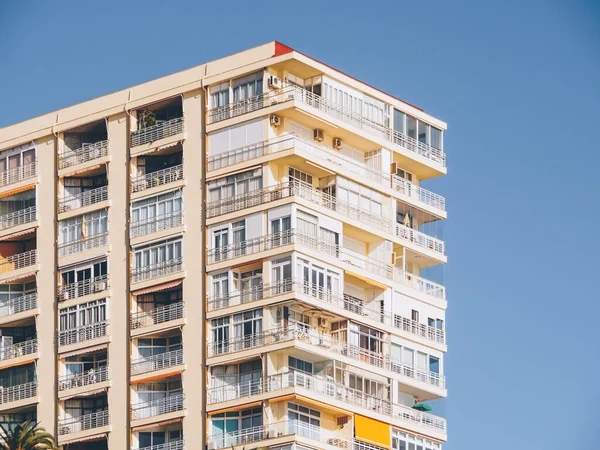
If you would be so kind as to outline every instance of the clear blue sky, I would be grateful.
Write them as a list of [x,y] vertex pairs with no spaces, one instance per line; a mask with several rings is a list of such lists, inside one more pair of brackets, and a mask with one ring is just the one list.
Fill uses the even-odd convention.
[[445,140],[450,175],[426,186],[447,196],[450,217],[443,232],[450,252],[444,279],[449,293],[448,325],[449,349],[446,365],[450,396],[435,409],[449,420],[449,441],[445,450],[565,449],[594,450],[600,448],[600,360],[598,320],[600,313],[599,263],[600,149],[600,3],[592,1],[544,1],[526,0],[480,1],[343,1],[262,2],[141,1],[0,1],[0,127],[224,56],[275,39],[426,110],[450,124]]

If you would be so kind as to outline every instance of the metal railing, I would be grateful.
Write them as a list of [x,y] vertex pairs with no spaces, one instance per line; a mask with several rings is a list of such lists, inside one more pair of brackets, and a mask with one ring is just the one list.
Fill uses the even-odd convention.
[[36,338],[29,340],[13,344],[9,346],[0,347],[0,361],[7,360],[35,353],[38,351],[38,342]]
[[182,257],[174,258],[174,259],[132,269],[131,275],[132,279],[132,282],[138,282],[174,273],[182,270]]
[[431,250],[442,255],[445,255],[445,245],[444,241],[428,235],[422,232],[398,223],[396,223],[394,227],[395,235],[400,238],[415,244],[422,248]]
[[178,165],[156,171],[143,175],[138,176],[132,179],[131,184],[131,192],[133,193],[142,191],[157,186],[175,182],[179,180],[183,179],[183,164]]
[[91,144],[87,144],[75,150],[65,149],[59,154],[58,161],[58,168],[62,169],[80,164],[109,155],[108,154],[108,140],[104,140]]
[[185,406],[185,395],[182,393],[177,393],[160,399],[133,404],[131,408],[131,419],[133,420],[146,418],[183,410]]
[[58,346],[64,346],[76,343],[97,339],[107,335],[109,324],[109,320],[106,320],[90,324],[89,324],[58,332]]
[[0,317],[4,317],[12,315],[33,309],[37,307],[37,293],[33,293],[31,294],[27,294],[20,297],[12,298],[0,303]]
[[280,327],[244,336],[237,337],[219,341],[208,342],[208,355],[209,357],[241,351],[247,349],[278,343],[295,339],[297,332],[294,328],[286,327]]
[[184,302],[178,302],[172,304],[161,306],[150,311],[142,311],[131,314],[130,327],[132,330],[180,319],[183,318],[184,310]]
[[78,388],[108,381],[109,379],[108,366],[102,366],[86,371],[88,372],[82,373],[69,374],[58,378],[58,390],[61,391]]
[[182,364],[184,363],[183,349],[179,349],[155,355],[149,357],[132,360],[131,364],[132,374],[139,374],[162,369]]
[[267,92],[232,103],[225,105],[213,108],[208,111],[208,124],[210,124],[238,116],[270,106],[277,101],[274,97],[272,90]]
[[391,185],[393,189],[410,198],[413,200],[418,201],[441,211],[446,211],[445,203],[445,199],[443,196],[439,195],[412,183],[393,174],[391,177]]
[[261,157],[265,155],[276,153],[294,148],[295,144],[295,140],[294,135],[290,134],[272,139],[266,140],[238,148],[215,155],[209,156],[207,160],[207,171],[216,170]]
[[173,441],[167,443],[159,444],[154,445],[141,448],[133,449],[131,450],[183,450],[185,441],[182,439]]
[[64,419],[58,421],[58,434],[62,436],[68,434],[76,433],[97,428],[104,427],[110,424],[110,415],[109,410],[103,410],[88,414],[86,414],[81,416]]
[[425,324],[420,323],[412,319],[404,317],[398,315],[394,315],[393,325],[398,328],[408,333],[410,333],[441,344],[445,344],[445,331]]
[[431,281],[424,278],[404,271],[394,266],[394,275],[393,279],[408,287],[418,291],[440,299],[445,299],[445,287],[437,283]]
[[0,187],[5,186],[19,182],[37,176],[37,161],[30,164],[23,165],[0,172]]
[[37,220],[37,210],[36,206],[33,206],[16,211],[0,216],[0,230],[2,230],[32,222]]
[[22,269],[28,267],[37,265],[37,250],[35,249],[26,252],[8,256],[4,258],[0,257],[0,274]]
[[168,213],[153,217],[151,217],[135,222],[131,223],[130,230],[130,237],[132,238],[145,235],[159,231],[162,231],[182,225],[183,221],[183,211],[179,210],[174,212]]
[[103,275],[58,287],[58,299],[62,301],[96,293],[108,290],[110,287],[110,275],[108,274]]
[[59,257],[63,257],[108,245],[109,235],[108,231],[73,241],[61,244],[58,247],[58,251]]
[[58,207],[58,212],[60,213],[84,207],[104,201],[108,200],[108,184],[94,189],[84,191],[78,194],[66,197],[60,200]]
[[13,386],[5,387],[0,386],[0,404],[4,404],[17,401],[23,400],[29,398],[35,397],[37,394],[37,380]]
[[130,143],[131,147],[137,146],[157,141],[161,139],[176,135],[184,131],[184,120],[183,116],[178,118],[172,119],[149,127],[143,128],[137,131],[131,133]]

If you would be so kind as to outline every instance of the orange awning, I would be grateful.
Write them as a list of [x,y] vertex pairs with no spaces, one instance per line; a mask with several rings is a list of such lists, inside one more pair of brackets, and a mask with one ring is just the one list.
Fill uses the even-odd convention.
[[150,424],[132,428],[132,431],[136,432],[138,431],[142,431],[148,429],[167,425],[180,422],[182,421],[182,418],[175,418],[177,419],[173,419],[160,422],[156,423],[152,423]]
[[182,283],[182,279],[172,281],[168,282],[146,288],[143,288],[132,292],[132,294],[136,296],[165,290],[178,286]]
[[18,194],[19,193],[34,189],[35,188],[35,184],[31,184],[31,185],[26,186],[8,191],[0,194],[0,198],[2,198]]
[[152,376],[131,382],[132,385],[136,385],[142,383],[153,381],[170,377],[171,376],[177,375],[181,373],[181,371],[176,371],[167,373],[159,375],[153,376]]
[[219,414],[229,412],[237,411],[257,406],[259,406],[263,403],[260,401],[255,401],[257,402],[248,403],[240,405],[236,405],[231,407],[218,410],[207,413],[210,415]]
[[62,445],[78,442],[87,442],[99,440],[108,438],[107,437],[107,433],[101,433],[90,436],[84,437],[71,439],[71,440],[62,441]]
[[389,448],[391,447],[391,425],[371,418],[357,414],[354,416],[355,434],[356,439],[370,443],[376,444],[378,446]]

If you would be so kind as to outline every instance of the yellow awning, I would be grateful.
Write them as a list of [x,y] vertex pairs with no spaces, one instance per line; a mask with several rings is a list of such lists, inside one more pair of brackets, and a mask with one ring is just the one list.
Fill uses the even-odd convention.
[[358,274],[354,272],[348,270],[344,270],[345,273],[361,280],[366,282],[367,283],[378,287],[382,289],[386,289],[389,287],[381,283],[375,281],[371,279]]
[[26,186],[8,191],[0,194],[0,198],[2,198],[18,194],[19,193],[34,189],[35,188],[35,184],[31,184],[31,185]]
[[172,372],[171,372],[159,375],[153,376],[148,377],[134,381],[131,382],[132,385],[136,385],[142,383],[150,382],[153,381],[170,377],[181,373],[181,371],[174,371]]
[[242,404],[240,405],[236,405],[231,407],[218,410],[209,412],[208,414],[211,415],[219,414],[229,412],[238,411],[244,409],[251,408],[256,406],[260,406],[262,403],[262,401],[254,401],[256,402]]
[[354,418],[355,432],[355,438],[364,441],[388,448],[391,448],[391,425],[383,422],[360,415],[355,414]]
[[181,284],[183,280],[179,279],[177,280],[168,282],[153,286],[146,288],[136,290],[131,293],[137,296],[150,293],[166,290],[177,286]]

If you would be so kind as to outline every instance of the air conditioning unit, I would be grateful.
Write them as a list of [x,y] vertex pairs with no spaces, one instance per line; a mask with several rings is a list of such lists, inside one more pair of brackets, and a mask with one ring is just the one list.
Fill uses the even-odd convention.
[[313,136],[315,141],[322,142],[324,139],[324,131],[320,129],[314,129]]
[[270,117],[270,125],[275,127],[279,127],[281,124],[281,118],[278,116],[274,114],[271,114]]
[[269,429],[268,431],[268,435],[269,439],[276,438],[277,436],[277,431],[274,429]]
[[60,296],[60,300],[68,300],[70,297],[70,292],[66,290],[62,292],[61,292]]
[[333,148],[337,150],[341,150],[342,145],[342,141],[341,138],[334,137],[333,140],[332,144]]
[[282,85],[281,81],[277,76],[271,75],[270,75],[268,79],[268,84],[269,88],[274,89],[281,89]]
[[107,288],[107,282],[105,281],[99,281],[95,283],[94,284],[94,292],[98,292],[105,291]]
[[212,441],[211,440],[208,444],[208,450],[215,450],[217,449],[217,445],[216,442]]
[[329,326],[329,321],[327,318],[321,317],[318,320],[319,326],[323,327],[324,328],[328,328]]
[[390,162],[390,173],[395,175],[397,172],[397,164],[396,162],[392,162],[391,164]]
[[13,345],[13,337],[7,336],[0,336],[0,348],[4,348],[9,347]]

